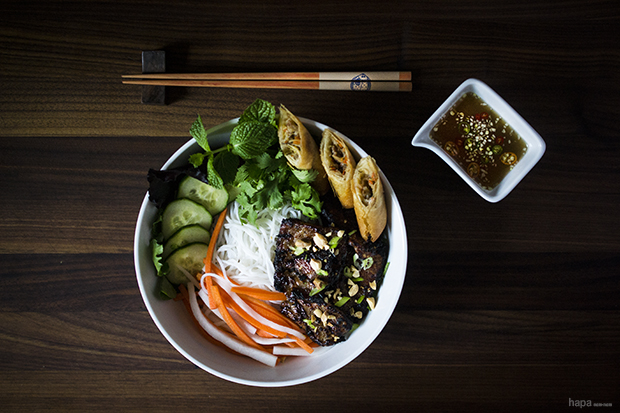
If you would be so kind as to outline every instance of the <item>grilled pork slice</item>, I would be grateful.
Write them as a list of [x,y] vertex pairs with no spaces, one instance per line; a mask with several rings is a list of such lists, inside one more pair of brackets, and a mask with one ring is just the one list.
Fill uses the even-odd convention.
[[321,216],[323,222],[332,227],[342,228],[350,234],[348,242],[350,259],[345,269],[343,277],[335,290],[326,292],[326,295],[330,295],[336,298],[329,298],[336,303],[344,297],[350,297],[342,304],[341,309],[352,318],[358,321],[366,315],[369,309],[373,309],[376,302],[376,296],[378,288],[383,278],[389,247],[386,237],[384,235],[375,242],[365,241],[359,232],[354,211],[343,209],[335,197],[326,195],[322,197],[323,205]]
[[387,258],[388,245],[384,237],[373,243],[363,240],[358,231],[350,235],[338,226],[346,217],[346,213],[338,213],[339,207],[329,214],[333,219],[327,219],[325,213],[323,219],[330,223],[328,227],[318,226],[294,219],[283,220],[276,242],[274,287],[278,290],[285,293],[288,299],[282,304],[281,311],[303,329],[314,341],[323,346],[330,345],[346,340],[353,325],[359,323],[375,305],[376,294],[383,277],[383,273]]
[[312,340],[322,346],[329,346],[346,340],[348,333],[352,330],[353,324],[349,318],[338,308],[331,304],[325,302],[318,296],[306,296],[297,291],[295,291],[287,295],[287,300],[282,303],[281,312],[301,327]]
[[[353,251],[352,258],[352,266],[349,267],[351,272],[351,278],[356,280],[357,292],[352,299],[354,303],[354,310],[357,319],[359,315],[360,310],[365,317],[368,310],[374,309],[378,289],[383,279],[385,267],[387,263],[388,245],[386,238],[381,238],[375,242],[364,241],[362,237],[359,233],[355,233],[349,239],[349,245]],[[346,270],[345,274],[350,274]]]
[[289,293],[295,290],[307,295],[314,294],[326,288],[331,288],[337,284],[341,277],[348,258],[348,236],[345,232],[331,228],[312,225],[296,219],[286,219],[282,222],[279,234],[276,239],[276,248],[274,262],[275,271],[274,278],[274,286],[278,291]]

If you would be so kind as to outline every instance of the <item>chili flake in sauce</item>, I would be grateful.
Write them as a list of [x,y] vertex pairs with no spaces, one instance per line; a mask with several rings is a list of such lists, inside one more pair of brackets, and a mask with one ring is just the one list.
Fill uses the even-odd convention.
[[430,138],[440,145],[468,174],[479,185],[484,189],[490,190],[497,186],[506,175],[514,167],[527,151],[527,144],[489,105],[473,92],[468,92],[461,97],[433,128],[430,134]]

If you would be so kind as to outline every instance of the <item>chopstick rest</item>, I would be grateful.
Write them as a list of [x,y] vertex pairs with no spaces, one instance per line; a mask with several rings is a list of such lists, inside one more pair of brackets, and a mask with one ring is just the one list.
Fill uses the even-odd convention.
[[[165,63],[165,51],[142,51],[142,72],[146,75],[156,73],[165,73],[166,66]],[[147,104],[152,104],[165,105],[165,86],[159,85],[142,85],[142,103]]]

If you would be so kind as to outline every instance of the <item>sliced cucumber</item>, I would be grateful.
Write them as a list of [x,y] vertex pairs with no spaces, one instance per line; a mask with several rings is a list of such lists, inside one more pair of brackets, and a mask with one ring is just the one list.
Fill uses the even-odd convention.
[[228,202],[228,192],[224,189],[218,189],[195,178],[187,176],[179,183],[178,194],[178,198],[188,198],[202,205],[214,216],[224,210]]
[[185,284],[189,281],[187,277],[179,267],[183,268],[190,274],[195,276],[197,274],[201,272],[204,266],[204,259],[207,255],[208,245],[204,243],[193,243],[178,249],[169,256],[165,261],[170,266],[166,276],[171,283],[176,285],[181,284]]
[[162,219],[162,235],[166,241],[176,232],[181,228],[190,225],[197,224],[208,230],[210,229],[213,219],[211,214],[201,205],[189,199],[181,198],[170,202],[164,211]]
[[208,244],[210,240],[211,236],[210,232],[198,224],[183,227],[173,234],[167,242],[164,245],[162,256],[164,260],[172,253],[183,246],[198,242]]

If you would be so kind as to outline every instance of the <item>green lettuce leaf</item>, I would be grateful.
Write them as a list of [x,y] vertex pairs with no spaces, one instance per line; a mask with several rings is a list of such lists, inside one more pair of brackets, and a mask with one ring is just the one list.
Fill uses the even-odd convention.
[[177,295],[178,292],[175,288],[169,281],[165,276],[159,279],[157,288],[159,292],[161,298],[165,300],[170,299],[174,299]]
[[152,260],[156,270],[156,271],[159,276],[162,269],[162,256],[164,248],[163,245],[154,238],[151,241],[151,254]]

